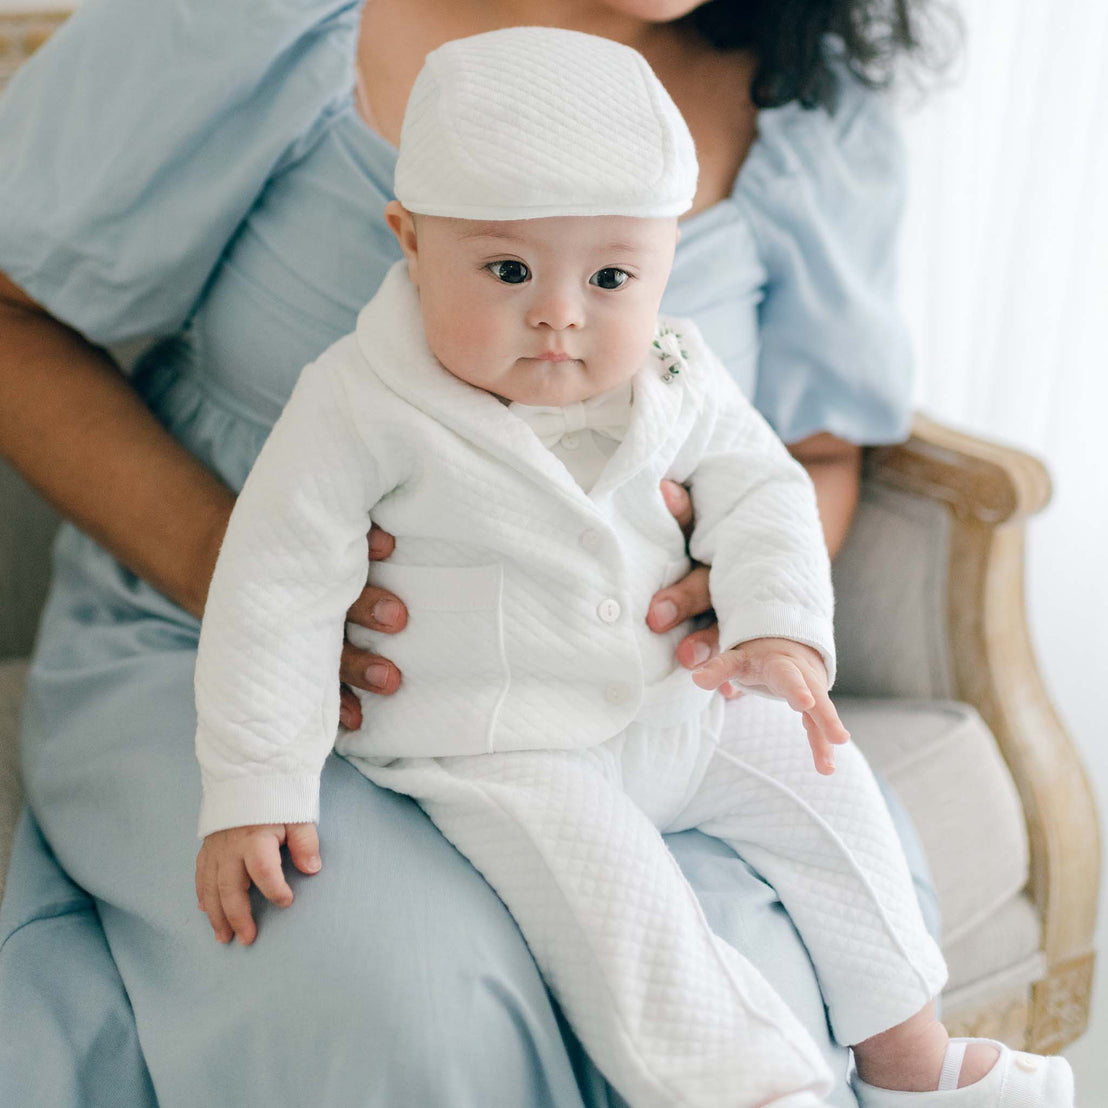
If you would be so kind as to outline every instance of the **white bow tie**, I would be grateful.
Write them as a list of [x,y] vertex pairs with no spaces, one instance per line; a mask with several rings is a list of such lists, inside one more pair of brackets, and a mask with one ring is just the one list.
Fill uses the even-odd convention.
[[591,398],[561,407],[532,406],[514,402],[508,406],[509,410],[525,421],[547,448],[553,447],[567,434],[586,429],[621,441],[630,423],[632,387],[629,381],[613,389]]

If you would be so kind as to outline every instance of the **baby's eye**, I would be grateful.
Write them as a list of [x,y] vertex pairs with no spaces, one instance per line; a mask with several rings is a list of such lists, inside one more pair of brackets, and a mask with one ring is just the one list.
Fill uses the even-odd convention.
[[490,263],[486,267],[498,280],[510,284],[521,284],[530,278],[530,271],[524,263],[512,259]]
[[614,267],[609,267],[600,270],[590,278],[590,283],[606,290],[612,290],[620,288],[630,279],[630,275],[625,271]]

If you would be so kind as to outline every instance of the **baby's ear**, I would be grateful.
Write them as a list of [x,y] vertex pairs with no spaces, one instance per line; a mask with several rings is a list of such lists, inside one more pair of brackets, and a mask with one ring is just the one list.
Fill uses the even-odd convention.
[[418,246],[416,227],[413,215],[396,200],[392,200],[386,205],[384,212],[387,224],[394,233],[407,260],[409,276],[413,283],[418,286],[417,274]]

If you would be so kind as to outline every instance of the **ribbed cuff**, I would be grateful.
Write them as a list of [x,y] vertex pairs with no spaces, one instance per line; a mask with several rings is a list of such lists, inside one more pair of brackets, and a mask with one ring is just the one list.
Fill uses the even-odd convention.
[[836,673],[836,663],[832,621],[786,605],[766,605],[762,606],[746,606],[720,622],[720,647],[722,651],[755,638],[772,637],[786,638],[811,647],[819,652],[828,672],[828,689],[833,685]]
[[305,774],[292,776],[261,776],[247,775],[223,780],[205,781],[197,835],[202,838],[218,830],[248,825],[302,822],[319,822],[319,775]]

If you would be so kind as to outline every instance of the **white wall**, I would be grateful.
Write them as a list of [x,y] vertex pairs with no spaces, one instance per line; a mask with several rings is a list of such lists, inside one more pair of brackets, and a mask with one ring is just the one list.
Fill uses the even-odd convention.
[[[903,245],[903,295],[919,358],[919,405],[943,419],[1024,447],[1046,460],[1055,484],[1054,502],[1030,527],[1027,589],[1033,637],[1054,700],[1086,759],[1103,811],[1108,799],[1108,747],[1101,697],[1108,684],[1108,572],[1108,486],[1101,474],[1108,408],[1108,89],[1108,5],[1072,0],[962,0],[967,26],[966,56],[956,86],[935,94],[906,118],[912,189]],[[1077,1070],[1079,1108],[1097,1108],[1108,1101],[1108,915],[1103,907],[1096,942],[1101,955],[1092,1025],[1085,1037],[1066,1052]],[[1102,885],[1108,885],[1107,856]]]

